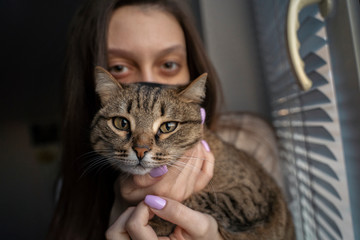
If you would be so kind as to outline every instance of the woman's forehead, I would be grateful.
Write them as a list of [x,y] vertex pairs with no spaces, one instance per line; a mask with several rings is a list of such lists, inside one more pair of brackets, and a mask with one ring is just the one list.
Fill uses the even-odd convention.
[[119,8],[114,11],[110,20],[108,34],[108,48],[111,49],[120,47],[131,50],[139,50],[139,48],[147,49],[150,48],[156,48],[163,49],[178,45],[185,47],[185,39],[183,31],[180,25],[174,16],[167,12],[159,8],[145,8],[138,6],[127,6]]

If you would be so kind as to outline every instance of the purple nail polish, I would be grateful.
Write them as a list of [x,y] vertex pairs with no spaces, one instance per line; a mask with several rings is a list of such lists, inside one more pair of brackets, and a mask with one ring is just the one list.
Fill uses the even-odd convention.
[[161,198],[157,196],[151,195],[147,195],[145,198],[144,202],[150,207],[155,209],[160,210],[164,208],[166,204],[166,200]]
[[204,108],[200,108],[201,117],[202,121],[201,124],[204,124],[206,117],[206,113]]
[[204,147],[207,152],[210,152],[210,148],[208,144],[205,140],[201,140],[201,144],[202,143]]
[[167,173],[168,171],[167,166],[165,165],[155,168],[153,168],[150,172],[150,176],[154,178],[159,177]]

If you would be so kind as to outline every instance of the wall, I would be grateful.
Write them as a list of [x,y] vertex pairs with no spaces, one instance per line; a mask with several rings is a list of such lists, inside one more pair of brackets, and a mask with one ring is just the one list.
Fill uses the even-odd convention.
[[200,0],[201,12],[204,39],[210,57],[221,79],[227,107],[227,110],[236,111],[249,111],[257,113],[267,118],[269,117],[268,107],[266,103],[266,95],[259,62],[252,10],[251,1],[247,0],[229,0],[225,1],[211,0]]

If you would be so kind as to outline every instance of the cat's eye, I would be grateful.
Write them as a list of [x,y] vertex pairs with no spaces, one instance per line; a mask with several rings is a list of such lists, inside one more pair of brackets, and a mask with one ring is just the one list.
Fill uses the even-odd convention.
[[169,133],[173,131],[177,128],[178,124],[177,122],[166,122],[162,124],[159,129],[160,131],[160,133]]
[[124,118],[120,117],[114,117],[113,119],[113,123],[114,127],[118,129],[118,130],[127,131],[130,129],[130,124],[128,120]]

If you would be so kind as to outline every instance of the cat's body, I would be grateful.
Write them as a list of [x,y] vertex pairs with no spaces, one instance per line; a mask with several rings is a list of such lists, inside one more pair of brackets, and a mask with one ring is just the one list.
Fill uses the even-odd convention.
[[[205,139],[208,143],[215,158],[214,174],[210,184],[201,191],[192,195],[183,203],[195,210],[211,215],[217,220],[220,232],[225,239],[268,240],[290,240],[295,238],[291,217],[281,193],[275,182],[256,161],[241,151],[230,145],[225,143],[209,130],[201,130],[200,104],[204,96],[206,76],[200,77],[185,88],[165,87],[156,85],[136,84],[121,86],[104,71],[98,67],[96,71],[97,91],[100,96],[103,106],[95,117],[93,122],[91,138],[95,151],[108,158],[112,165],[132,174],[144,174],[149,172],[152,168],[161,166],[165,164],[171,166],[188,149],[195,145],[200,139]],[[156,218],[150,223],[159,235],[166,235],[172,232],[174,226]]]

